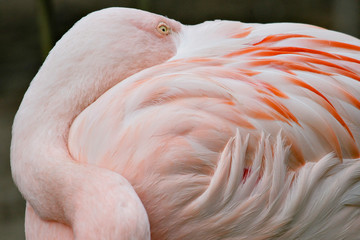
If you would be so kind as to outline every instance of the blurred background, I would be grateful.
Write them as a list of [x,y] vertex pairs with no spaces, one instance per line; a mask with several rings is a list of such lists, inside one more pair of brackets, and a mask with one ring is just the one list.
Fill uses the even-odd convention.
[[23,96],[31,80],[36,73],[48,51],[59,38],[79,19],[90,12],[112,6],[139,8],[173,18],[185,24],[196,24],[206,20],[221,19],[263,23],[274,22],[299,22],[312,24],[347,33],[357,37],[360,37],[360,0],[218,0],[97,0],[0,0],[0,138],[0,240],[24,239],[24,209],[25,203],[12,181],[10,172],[9,157],[9,152],[12,120]]

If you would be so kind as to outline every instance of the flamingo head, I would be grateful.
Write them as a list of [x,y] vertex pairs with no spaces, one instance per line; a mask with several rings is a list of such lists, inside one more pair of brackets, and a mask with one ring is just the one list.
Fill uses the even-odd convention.
[[139,71],[164,62],[174,56],[177,50],[177,44],[182,27],[180,23],[162,16],[135,9],[121,8],[109,8],[91,13],[80,20],[59,40],[49,54],[33,83],[41,79],[47,81],[39,84],[43,90],[56,89],[63,87],[75,89],[77,85],[87,96],[79,97],[83,100],[91,98],[91,102],[86,102],[85,106],[89,104],[108,89],[117,83]]

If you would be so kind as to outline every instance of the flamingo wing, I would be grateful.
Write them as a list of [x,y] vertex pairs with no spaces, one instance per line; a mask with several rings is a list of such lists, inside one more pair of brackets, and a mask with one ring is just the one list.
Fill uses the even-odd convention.
[[[252,188],[271,175],[270,169],[284,169],[283,177],[278,170],[280,183],[273,183],[280,192],[269,193],[274,201],[291,201],[290,187],[295,178],[305,180],[311,170],[321,166],[330,171],[334,171],[333,179],[345,173],[353,173],[343,185],[346,190],[354,186],[354,179],[359,176],[359,161],[347,162],[359,157],[360,137],[360,41],[347,35],[307,25],[286,23],[278,24],[247,24],[224,21],[215,21],[187,27],[180,40],[177,54],[167,62],[144,70],[124,80],[105,93],[76,118],[71,128],[69,139],[69,150],[76,161],[98,165],[120,173],[130,181],[142,200],[149,215],[153,237],[177,239],[175,233],[184,232],[187,221],[194,221],[202,226],[200,219],[215,222],[214,216],[223,217],[232,209],[240,215],[251,214],[251,204],[246,212],[240,202],[251,202],[244,192],[251,193]],[[221,223],[234,227],[230,220],[239,225],[246,218],[239,218],[235,213]],[[216,195],[225,196],[236,195],[230,206],[223,203]],[[184,235],[178,234],[178,239],[185,239],[197,230],[189,227],[192,231]],[[239,186],[245,180],[249,182],[247,190]],[[233,235],[221,232],[222,236],[235,236],[239,230],[233,230]],[[287,206],[289,211],[295,211],[296,204]],[[217,240],[216,233],[210,231],[209,236]],[[298,181],[292,189],[302,189]],[[323,184],[313,188],[322,191]],[[207,205],[205,212],[198,207]],[[270,158],[273,164],[264,164]],[[339,164],[345,158],[346,165]],[[315,176],[326,176],[324,172]],[[278,155],[283,156],[280,160],[276,160]],[[359,183],[354,188],[359,189]],[[309,194],[309,198],[316,196]]]

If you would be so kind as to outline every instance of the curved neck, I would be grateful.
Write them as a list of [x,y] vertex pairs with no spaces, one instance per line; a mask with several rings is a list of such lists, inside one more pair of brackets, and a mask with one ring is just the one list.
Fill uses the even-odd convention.
[[[41,217],[67,223],[71,222],[68,216],[63,211],[64,205],[55,199],[64,197],[73,191],[69,187],[76,181],[69,176],[81,175],[81,171],[71,174],[76,164],[69,153],[67,145],[68,131],[73,120],[78,114],[106,90],[108,86],[98,86],[94,89],[94,83],[99,79],[87,79],[92,75],[89,71],[86,76],[78,76],[70,74],[72,66],[63,66],[62,70],[49,68],[48,66],[57,65],[53,63],[51,54],[34,79],[25,95],[14,120],[11,149],[11,166],[14,180],[20,191]],[[45,208],[42,206],[50,206],[54,209]]]
[[[11,167],[14,180],[24,197],[43,220],[53,220],[72,226],[75,236],[88,236],[84,239],[98,239],[104,228],[119,229],[115,227],[105,226],[109,218],[113,218],[113,224],[122,225],[122,220],[136,218],[132,221],[140,221],[135,226],[142,226],[148,232],[136,233],[149,237],[149,226],[147,214],[140,200],[126,179],[119,175],[108,170],[78,163],[72,158],[68,150],[67,143],[69,129],[72,122],[77,115],[108,89],[122,79],[120,69],[110,76],[106,74],[105,70],[100,68],[87,70],[85,75],[72,74],[75,66],[66,66],[61,69],[52,69],[51,66],[60,66],[53,62],[54,57],[50,56],[34,79],[25,95],[14,121],[11,149]],[[122,206],[129,205],[128,201],[133,203],[133,212],[137,212],[139,216],[129,216]],[[98,233],[89,238],[87,228],[91,228]],[[103,205],[110,206],[112,213],[104,212]],[[86,213],[91,212],[97,217],[87,219]],[[77,71],[84,65],[76,64]],[[120,233],[116,230],[113,237]],[[119,202],[126,202],[126,204],[119,204]]]

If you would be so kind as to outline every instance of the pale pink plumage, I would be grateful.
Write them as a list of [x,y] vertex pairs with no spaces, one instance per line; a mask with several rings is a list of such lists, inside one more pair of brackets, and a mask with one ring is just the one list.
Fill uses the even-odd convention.
[[[28,90],[14,122],[12,149],[12,168],[15,181],[28,203],[26,226],[28,239],[71,238],[74,232],[75,239],[149,239],[149,219],[152,239],[353,239],[360,234],[360,162],[359,158],[360,138],[360,41],[353,37],[309,25],[285,23],[267,24],[249,24],[227,21],[206,22],[195,26],[185,26],[163,17],[136,10],[124,9],[107,9],[92,14],[80,21],[55,46]],[[158,26],[170,28],[170,32],[162,33]]]

